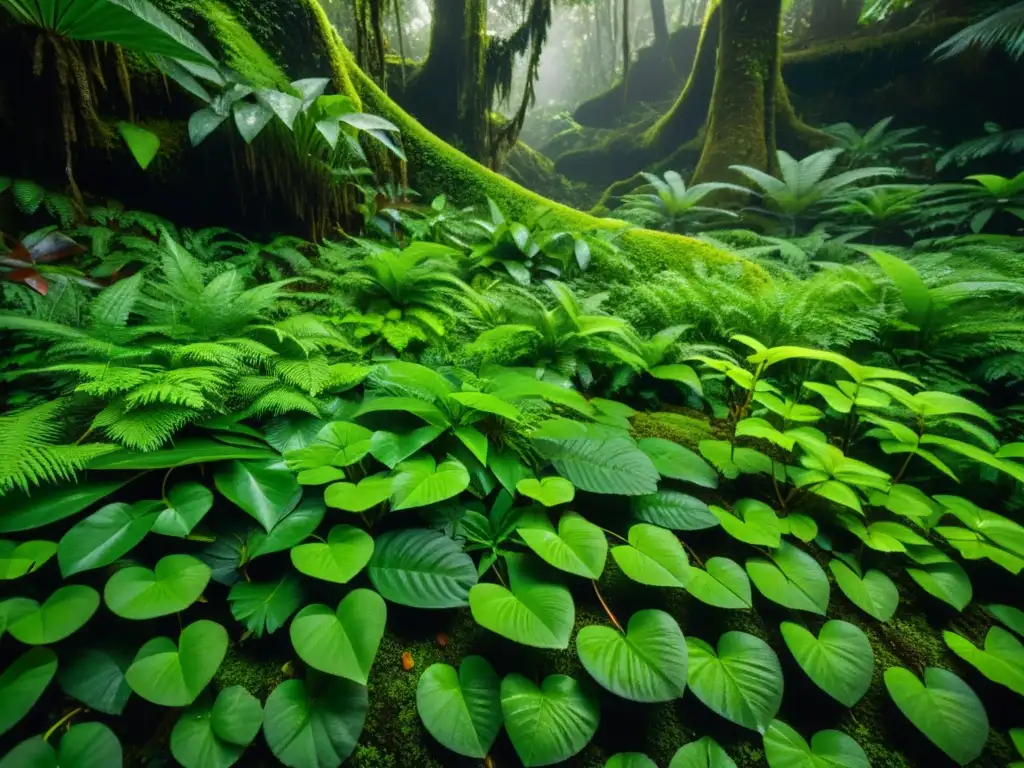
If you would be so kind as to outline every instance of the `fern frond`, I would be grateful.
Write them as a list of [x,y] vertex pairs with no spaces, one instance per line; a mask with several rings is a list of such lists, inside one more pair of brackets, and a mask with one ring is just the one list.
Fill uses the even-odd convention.
[[150,451],[155,450],[161,446],[179,430],[199,417],[203,412],[180,406],[166,405],[130,410],[126,408],[123,400],[119,399],[109,403],[94,419],[91,426],[95,429],[101,429],[109,437],[131,450]]
[[286,413],[296,411],[304,412],[316,417],[321,415],[319,406],[312,398],[302,393],[283,388],[275,388],[266,392],[253,401],[246,412],[248,416],[264,416],[268,415],[279,416]]
[[274,361],[273,371],[283,381],[302,390],[311,396],[315,396],[324,391],[330,383],[332,379],[331,369],[326,357],[322,355],[314,355],[306,359],[292,360],[279,358]]
[[1018,59],[1024,56],[1024,2],[1017,2],[988,15],[957,33],[936,48],[933,54],[942,60],[962,53],[973,46],[987,51],[998,47],[1004,48],[1011,57]]

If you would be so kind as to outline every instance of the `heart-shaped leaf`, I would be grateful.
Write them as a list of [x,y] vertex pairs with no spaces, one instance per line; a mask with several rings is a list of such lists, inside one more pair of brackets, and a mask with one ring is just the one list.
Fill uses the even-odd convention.
[[470,475],[464,464],[456,459],[448,459],[435,467],[433,459],[428,456],[423,459],[415,459],[404,462],[396,467],[393,479],[392,501],[394,510],[399,510],[430,505],[444,501],[461,493],[470,485]]
[[111,481],[89,483],[81,482],[75,484],[50,486],[33,490],[31,495],[15,490],[7,493],[4,498],[4,513],[0,520],[0,533],[10,533],[35,529],[77,514],[125,485],[126,480]]
[[1012,606],[996,604],[985,605],[986,612],[988,612],[1007,627],[1020,636],[1024,637],[1024,611]]
[[139,620],[154,618],[182,611],[194,603],[202,594],[210,579],[211,571],[207,565],[188,555],[170,555],[160,559],[153,570],[142,567],[131,567],[120,570],[109,579],[104,590],[104,600],[111,611],[122,618]]
[[770,553],[771,561],[764,558],[749,558],[746,562],[746,570],[752,582],[765,597],[785,607],[824,615],[828,607],[830,589],[827,576],[815,560],[804,551],[786,541],[782,541],[779,547]]
[[218,695],[211,710],[212,715],[211,722],[213,732],[219,739],[236,745],[243,746],[250,744],[255,738],[260,729],[263,713],[261,703],[242,686],[235,685],[221,690]]
[[355,589],[343,599],[335,611],[322,604],[307,605],[293,619],[290,630],[293,647],[305,663],[317,670],[339,677],[343,677],[365,685],[384,633],[387,611],[384,601],[377,593],[366,589]]
[[62,660],[57,680],[64,692],[94,710],[111,715],[121,715],[132,692],[124,675],[130,665],[134,654],[121,646],[105,644],[80,650]]
[[736,764],[716,741],[707,735],[698,740],[687,744],[676,752],[668,768],[736,768]]
[[562,675],[547,676],[539,689],[530,679],[518,674],[510,674],[503,679],[501,685],[501,707],[506,729],[517,754],[526,768],[549,765],[564,761],[581,751],[595,734],[600,720],[599,701],[572,678]]
[[290,615],[300,608],[303,598],[303,592],[297,578],[288,575],[275,582],[264,582],[260,583],[240,582],[232,586],[228,599],[233,617],[246,625],[247,630],[257,637],[261,637],[265,632],[271,634],[284,625]]
[[638,702],[662,702],[681,697],[686,689],[688,655],[686,641],[677,623],[669,614],[656,610],[644,610],[633,614],[628,623],[625,635],[613,628],[601,626],[586,626],[577,635],[577,651],[584,668],[601,686],[621,697]]
[[704,502],[692,496],[675,491],[663,489],[654,494],[630,498],[630,506],[634,517],[638,520],[672,530],[687,531],[705,530],[720,525],[718,519]]
[[443,427],[428,425],[403,434],[398,434],[386,431],[375,432],[371,438],[369,451],[371,455],[383,464],[392,469],[440,436],[445,431]]
[[649,586],[687,588],[691,577],[687,556],[679,540],[671,531],[644,523],[631,526],[628,533],[629,545],[612,547],[611,554],[622,571],[633,580]]
[[998,626],[990,627],[985,639],[983,649],[977,648],[967,639],[953,632],[943,631],[943,637],[948,647],[987,678],[998,684],[1004,685],[1019,695],[1024,696],[1024,645],[1008,631]]
[[844,733],[833,730],[823,730],[814,734],[809,745],[801,735],[784,722],[775,719],[763,737],[766,758],[770,768],[870,768],[870,763],[864,751],[856,741]]
[[411,528],[386,533],[375,540],[374,550],[368,570],[371,581],[380,594],[389,601],[414,607],[435,609],[465,607],[469,602],[470,589],[477,581],[477,570],[471,558],[462,549],[458,542],[438,531]]
[[874,658],[870,642],[862,630],[852,624],[837,620],[825,622],[817,638],[807,629],[795,623],[785,622],[781,624],[782,635],[787,646],[800,666],[817,686],[848,708],[852,708],[864,695],[870,687],[874,668]]
[[214,499],[212,491],[199,483],[189,481],[179,483],[172,487],[167,495],[169,506],[161,511],[152,529],[155,533],[182,538],[188,536],[195,527],[212,508]]
[[41,645],[55,643],[73,634],[88,622],[99,606],[99,593],[90,587],[82,585],[68,585],[57,590],[41,605],[32,601],[34,608],[20,612],[19,617],[8,622],[7,631],[20,642],[31,645]]
[[271,531],[279,521],[291,512],[298,504],[303,493],[294,473],[282,462],[276,459],[262,462],[248,461],[232,461],[220,464],[214,475],[214,482],[219,492],[261,524],[267,532]]
[[704,488],[715,489],[718,485],[718,473],[697,454],[691,450],[670,440],[652,437],[639,440],[637,445],[651,460],[655,468],[661,476],[694,484]]
[[938,747],[956,763],[966,765],[981,755],[988,737],[989,723],[983,704],[971,688],[958,677],[947,670],[931,667],[924,669],[924,682],[912,672],[902,667],[890,667],[884,674],[885,685],[892,699],[907,718]]
[[57,750],[38,735],[25,739],[0,760],[0,768],[113,768],[120,768],[123,764],[123,754],[120,742],[108,726],[94,722],[74,724],[61,738]]
[[959,611],[963,611],[970,602],[973,596],[973,588],[969,577],[960,565],[951,561],[943,561],[905,569],[908,573],[920,587],[930,594],[955,608]]
[[604,768],[657,768],[657,764],[653,762],[650,758],[641,753],[620,753],[613,756],[605,763]]
[[373,434],[371,430],[351,422],[338,421],[327,424],[317,435],[317,439],[307,450],[323,456],[323,464],[338,467],[347,467],[359,461],[369,453]]
[[39,540],[19,542],[0,540],[0,580],[13,580],[34,572],[44,565],[57,551],[57,544],[51,541]]
[[752,545],[773,548],[779,547],[783,525],[772,508],[764,503],[751,499],[742,499],[736,502],[731,512],[716,506],[711,506],[710,510],[716,517],[725,531],[736,540]]
[[481,583],[474,586],[469,593],[469,603],[474,620],[483,627],[518,643],[535,647],[564,649],[568,647],[575,617],[575,607],[569,590],[562,584],[555,582],[539,563],[524,556],[511,554],[506,556],[510,588],[490,583]]
[[433,664],[424,671],[417,686],[417,710],[424,725],[435,739],[450,750],[467,757],[482,759],[486,757],[501,728],[502,721],[500,680],[490,663],[480,656],[467,656],[462,661],[458,672],[448,664]]
[[326,542],[308,543],[294,547],[291,551],[291,559],[294,566],[298,571],[308,576],[339,584],[345,584],[360,572],[370,560],[374,550],[374,542],[371,536],[361,529],[346,525],[338,525],[331,528]]
[[540,503],[546,507],[551,507],[569,503],[575,498],[575,487],[566,479],[559,477],[546,477],[540,480],[533,478],[521,479],[516,485],[516,489],[519,493]]
[[368,707],[367,690],[365,686],[343,679],[320,674],[312,671],[306,681],[294,679],[283,682],[271,693],[265,704],[263,730],[266,741],[271,751],[279,761],[290,768],[319,768],[338,765],[348,758],[355,748],[362,730]]
[[57,670],[57,655],[48,648],[32,648],[23,654],[0,674],[0,734],[5,733],[22,719],[32,708],[51,681]]
[[88,517],[71,527],[59,541],[57,555],[62,575],[66,578],[77,573],[109,565],[138,545],[155,524],[162,503],[146,501],[134,504],[116,503],[106,505]]
[[695,695],[710,709],[725,718],[744,727],[764,733],[779,710],[783,693],[783,674],[778,658],[765,642],[750,634],[732,631],[724,633],[719,639],[717,652],[707,643],[691,636],[686,640],[689,652],[688,684]]
[[228,634],[220,624],[206,620],[198,620],[183,629],[177,645],[168,637],[156,637],[142,646],[126,673],[127,682],[134,692],[146,700],[162,706],[183,707],[192,704],[216,673],[227,650]]
[[546,512],[541,509],[533,508],[522,514],[517,525],[517,529],[524,542],[540,557],[555,568],[590,579],[599,579],[604,568],[608,549],[607,540],[603,531],[576,513],[568,512],[560,518],[557,533],[551,524]]
[[325,490],[324,499],[328,506],[350,512],[362,512],[384,503],[390,498],[393,491],[394,479],[383,474],[378,474],[362,479],[357,485],[349,482],[341,482],[332,484]]
[[687,587],[687,591],[700,601],[716,607],[742,610],[752,607],[752,593],[750,581],[744,569],[732,560],[721,557],[713,557],[706,562],[704,570],[694,567],[690,568],[690,582]]
[[837,584],[849,600],[866,613],[879,621],[886,622],[893,617],[899,602],[899,593],[897,587],[887,575],[873,568],[862,575],[848,563],[834,558],[829,565]]
[[319,527],[326,511],[323,501],[313,498],[306,498],[301,501],[296,508],[279,521],[269,533],[256,529],[250,534],[246,547],[246,554],[249,561],[265,555],[287,550],[303,541]]

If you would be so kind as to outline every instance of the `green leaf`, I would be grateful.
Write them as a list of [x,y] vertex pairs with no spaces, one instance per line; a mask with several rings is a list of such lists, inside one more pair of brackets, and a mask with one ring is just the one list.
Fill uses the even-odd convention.
[[382,474],[376,474],[362,479],[358,485],[346,482],[334,483],[325,490],[324,499],[328,506],[350,512],[363,512],[387,501],[392,496],[394,479]]
[[799,665],[815,684],[833,698],[849,708],[853,708],[869,689],[874,669],[874,658],[870,642],[864,633],[856,626],[845,621],[833,620],[824,623],[817,638],[803,626],[790,622],[782,622],[781,629],[784,641]]
[[901,259],[878,250],[869,250],[866,254],[875,261],[890,280],[896,285],[907,311],[905,318],[906,322],[921,328],[926,321],[932,305],[931,292],[915,268]]
[[535,438],[534,442],[541,454],[551,462],[557,473],[572,482],[576,488],[595,493],[626,495],[630,496],[651,494],[657,491],[658,473],[650,459],[627,438],[614,437],[609,439],[561,439]]
[[733,560],[721,557],[712,557],[705,564],[705,570],[690,566],[690,582],[687,587],[687,591],[700,601],[719,608],[743,610],[752,607],[752,593],[749,579],[743,568]]
[[123,618],[137,620],[150,619],[183,611],[200,598],[210,579],[211,569],[205,564],[190,555],[169,555],[161,559],[153,570],[142,567],[129,567],[120,570],[109,579],[104,590],[104,599],[110,611]]
[[369,453],[371,444],[372,432],[358,424],[342,421],[328,423],[318,434],[316,441],[307,450],[318,449],[323,446],[328,449],[325,453],[329,457],[326,463],[336,467],[346,467],[359,461]]
[[811,543],[818,535],[819,530],[816,521],[811,517],[807,515],[799,513],[790,513],[785,517],[779,519],[782,532],[793,536],[804,543]]
[[222,740],[214,732],[212,725],[212,710],[208,705],[196,704],[183,711],[170,734],[170,750],[175,760],[185,768],[229,768],[241,758],[245,748]]
[[339,584],[345,584],[357,575],[369,562],[374,550],[373,538],[361,529],[346,525],[338,525],[331,528],[326,542],[307,543],[294,547],[291,551],[291,559],[294,566],[298,571],[308,576]]
[[552,675],[545,678],[540,688],[524,676],[511,673],[503,679],[501,685],[501,707],[506,729],[517,754],[526,768],[550,765],[564,761],[581,751],[596,733],[600,718],[599,701],[572,678],[562,675]]
[[277,686],[267,699],[264,711],[263,733],[268,746],[277,759],[290,768],[322,768],[339,765],[354,751],[363,727],[368,707],[367,688],[348,680],[322,675],[312,672],[307,680],[288,680]]
[[446,430],[442,427],[428,425],[404,434],[398,434],[386,431],[375,432],[371,438],[369,451],[372,456],[383,464],[392,469],[440,436]]
[[388,612],[383,599],[375,592],[365,589],[356,589],[346,595],[335,611],[322,604],[306,605],[291,622],[290,635],[293,647],[304,662],[315,669],[339,677],[343,677],[365,685],[382,639]]
[[987,612],[988,612],[1007,627],[1020,636],[1024,637],[1024,611],[1012,606],[993,604],[984,606]]
[[966,765],[978,757],[984,749],[989,734],[989,723],[983,704],[971,688],[958,677],[947,670],[931,667],[924,669],[924,682],[912,672],[900,667],[890,667],[884,674],[885,685],[892,699],[907,718],[940,749],[956,763]]
[[897,587],[887,575],[880,571],[871,569],[862,576],[849,565],[841,560],[834,559],[828,564],[840,589],[849,600],[866,613],[879,621],[888,622],[894,614],[899,603],[899,593]]
[[541,565],[525,556],[510,554],[505,558],[508,569],[509,588],[491,583],[481,583],[474,586],[469,592],[469,602],[473,618],[481,626],[518,643],[534,647],[564,649],[568,647],[575,618],[575,607],[569,590],[562,584],[553,581]]
[[279,459],[265,462],[251,462],[233,461],[218,468],[214,475],[214,481],[218,491],[262,525],[268,533],[275,525],[298,505],[302,495],[302,490],[294,474]]
[[439,427],[449,427],[449,420],[441,410],[431,403],[412,397],[400,397],[384,396],[364,399],[354,417],[359,417],[369,413],[384,412],[406,412],[417,416],[429,424]]
[[142,646],[126,673],[127,682],[134,692],[148,701],[162,706],[183,707],[192,704],[216,673],[225,655],[228,644],[228,634],[220,624],[206,620],[199,620],[185,627],[181,633],[178,645],[166,637],[154,638]]
[[157,135],[133,123],[125,121],[118,121],[117,126],[119,132],[137,162],[142,169],[146,170],[160,149],[160,140]]
[[734,538],[744,543],[772,548],[779,547],[783,527],[774,510],[764,503],[751,499],[739,499],[731,512],[716,506],[709,508],[726,532]]
[[220,690],[212,709],[212,728],[217,737],[232,744],[243,746],[250,744],[259,732],[262,721],[262,707],[259,701],[242,686],[237,685]]
[[219,461],[236,460],[269,460],[275,458],[275,454],[268,448],[235,446],[207,438],[176,438],[174,447],[148,452],[139,452],[124,450],[105,454],[89,462],[89,470],[138,470],[161,469]]
[[452,432],[470,452],[475,459],[483,465],[486,464],[488,448],[488,441],[486,436],[473,426],[464,426],[454,428]]
[[[773,472],[773,463],[770,457],[754,449],[734,445],[728,441],[719,441],[701,440],[698,446],[701,454],[728,479],[736,479],[742,474],[763,474],[771,476]],[[774,464],[776,474],[781,473],[781,464]]]
[[631,579],[647,586],[686,588],[689,584],[691,576],[687,556],[679,540],[671,531],[644,523],[631,526],[628,533],[629,545],[614,546],[610,552],[621,570]]
[[247,558],[251,561],[258,557],[289,549],[304,540],[315,531],[320,524],[325,514],[325,506],[320,500],[313,498],[302,499],[296,508],[280,520],[269,533],[259,530],[253,530],[249,537],[247,545]]
[[480,392],[456,392],[447,396],[463,406],[479,411],[499,416],[514,421],[518,421],[521,415],[518,409],[510,403],[494,395]]
[[621,697],[629,700],[648,703],[669,701],[683,696],[686,687],[688,655],[686,641],[676,621],[667,613],[657,610],[644,610],[633,614],[629,620],[625,635],[610,626],[586,626],[577,635],[577,651],[581,662],[589,674],[603,687]]
[[969,640],[952,632],[944,631],[943,636],[947,646],[962,659],[973,666],[987,678],[994,682],[1005,686],[1019,695],[1024,696],[1024,646],[1014,635],[1000,627],[995,626],[990,628],[985,638],[983,649],[976,648]]
[[604,569],[608,549],[607,540],[602,530],[574,512],[565,513],[560,517],[557,533],[551,524],[545,511],[532,507],[521,515],[517,524],[517,530],[528,547],[547,563],[560,570],[590,579],[599,579]]
[[501,683],[491,664],[484,658],[472,655],[463,658],[458,672],[449,665],[441,663],[433,664],[425,670],[418,683],[416,696],[417,710],[427,731],[445,747],[463,756],[484,759],[489,752],[502,726],[501,695]]
[[718,473],[696,453],[672,441],[661,438],[645,438],[638,441],[638,446],[651,460],[656,470],[661,476],[694,484],[704,488],[715,489],[718,485]]
[[917,568],[906,568],[907,572],[921,588],[930,594],[955,608],[959,611],[963,611],[970,602],[973,596],[973,590],[971,582],[967,574],[960,565],[951,561],[928,564]]
[[289,574],[274,582],[239,582],[233,585],[228,596],[232,614],[235,619],[245,624],[248,631],[258,638],[263,636],[264,632],[271,634],[284,625],[290,615],[300,608],[303,598],[303,592],[297,579]]
[[317,485],[322,485],[344,479],[346,475],[343,469],[330,466],[323,466],[315,468],[300,471],[297,476],[297,480],[299,484],[304,486]]
[[0,768],[58,768],[56,750],[42,739],[41,735],[36,735],[26,739],[18,744],[0,760]]
[[762,418],[750,417],[736,423],[735,432],[736,437],[751,437],[766,440],[778,446],[787,451],[792,451],[795,440],[776,429],[770,422]]
[[109,565],[133,549],[151,530],[158,516],[159,503],[144,501],[130,505],[126,503],[115,503],[106,505],[68,530],[59,542],[57,555],[62,575],[66,578],[77,573]]
[[604,768],[657,768],[657,765],[652,760],[642,753],[620,753],[611,757],[605,764]]
[[827,576],[815,560],[804,551],[786,541],[782,541],[779,547],[770,553],[771,561],[764,558],[749,558],[746,562],[746,570],[752,582],[765,597],[785,607],[825,615],[828,606],[830,589]]
[[29,712],[48,686],[57,670],[57,655],[48,648],[32,648],[23,654],[0,674],[0,734],[5,733],[16,724]]
[[20,612],[17,618],[9,621],[7,631],[20,642],[30,645],[41,645],[55,643],[73,634],[86,624],[98,608],[100,599],[97,591],[90,587],[82,585],[69,585],[58,589],[41,605],[32,600],[33,609]]
[[658,365],[649,369],[648,373],[655,378],[662,380],[674,381],[685,385],[689,387],[699,395],[703,396],[703,392],[701,382],[699,376],[691,366],[683,364]]
[[101,646],[80,649],[63,660],[58,675],[58,681],[64,692],[94,710],[110,715],[121,715],[132,692],[125,678],[125,673],[133,660],[133,653],[118,645],[105,643]]
[[214,498],[212,492],[204,486],[195,482],[181,482],[172,487],[168,493],[169,506],[161,511],[152,530],[156,533],[183,538],[189,535],[194,528],[212,508]]
[[844,733],[833,730],[823,730],[814,734],[809,745],[803,737],[788,725],[778,720],[774,720],[763,738],[767,762],[770,768],[870,768],[870,763],[864,751],[856,741]]
[[668,768],[736,768],[736,764],[713,738],[705,736],[698,740],[687,744],[677,751],[671,761]]
[[0,768],[103,768],[122,768],[123,756],[121,745],[114,733],[104,724],[93,722],[75,724],[61,738],[57,751],[39,735],[25,739],[0,760]]
[[689,495],[670,490],[660,490],[654,494],[630,498],[630,506],[634,517],[641,521],[672,530],[687,531],[705,530],[719,525],[718,519],[703,501]]
[[730,721],[763,734],[779,710],[783,693],[783,677],[778,658],[766,643],[753,635],[733,631],[724,633],[719,639],[717,652],[708,643],[693,637],[687,638],[689,654],[689,669],[688,682],[691,690],[708,708]]
[[434,504],[454,497],[466,490],[470,482],[470,477],[465,465],[455,459],[449,459],[436,466],[433,459],[428,456],[422,459],[406,461],[396,467],[393,479],[392,501],[395,511]]
[[41,567],[57,553],[57,544],[51,541],[39,540],[19,542],[0,540],[0,580],[13,580],[34,572]]
[[510,494],[514,493],[519,481],[531,477],[532,473],[524,464],[516,452],[510,448],[500,449],[491,445],[488,454],[487,465],[501,484]]
[[519,480],[515,487],[520,494],[539,502],[546,507],[552,507],[572,502],[575,496],[575,488],[571,482],[560,477],[546,477],[540,480],[532,478]]
[[94,503],[116,491],[126,484],[125,480],[91,483],[83,483],[50,487],[36,490],[30,495],[19,492],[12,492],[4,495],[4,511],[0,519],[0,533],[9,533],[35,529],[77,514]]
[[474,563],[457,542],[440,532],[423,529],[405,529],[387,533],[377,538],[368,570],[371,582],[384,598],[392,602],[413,607],[438,609],[464,607],[469,604],[470,589],[477,581],[477,572]]

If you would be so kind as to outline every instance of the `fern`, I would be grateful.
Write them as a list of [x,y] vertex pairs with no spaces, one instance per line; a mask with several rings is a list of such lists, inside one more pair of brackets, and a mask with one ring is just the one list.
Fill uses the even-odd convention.
[[165,405],[132,410],[128,408],[123,398],[111,402],[93,419],[92,428],[102,430],[107,436],[130,449],[142,451],[156,450],[186,425],[199,419],[201,413],[188,407]]
[[936,48],[933,55],[943,59],[958,55],[973,47],[988,50],[995,48],[1003,48],[1011,57],[1018,59],[1024,56],[1024,2],[1018,2],[989,14],[960,31]]
[[981,159],[997,154],[1018,154],[1024,151],[1024,129],[1003,130],[997,125],[990,123],[985,126],[987,132],[985,136],[979,138],[966,141],[950,149],[939,158],[936,168],[940,171],[952,165],[961,167],[973,161]]
[[78,445],[55,444],[63,438],[63,432],[59,421],[67,405],[65,400],[57,399],[37,406],[17,411],[0,417],[0,496],[16,487],[27,493],[31,486],[73,480],[77,472],[85,468],[89,461],[96,457],[115,450],[117,446],[101,443]]

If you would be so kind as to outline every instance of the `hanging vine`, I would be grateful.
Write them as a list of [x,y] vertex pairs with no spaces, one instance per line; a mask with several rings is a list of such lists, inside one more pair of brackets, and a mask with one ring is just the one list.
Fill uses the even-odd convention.
[[386,0],[355,0],[354,7],[356,39],[356,52],[357,62],[362,69],[375,77],[382,90],[387,91],[387,74],[385,57],[386,39],[383,28],[383,22]]

